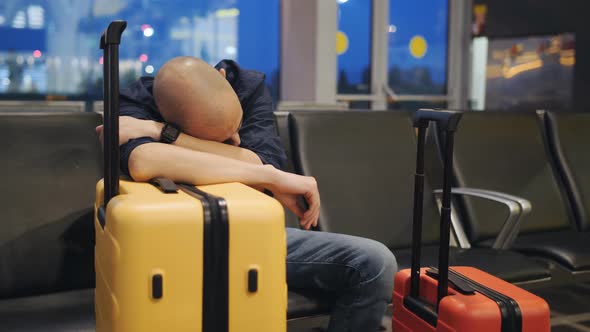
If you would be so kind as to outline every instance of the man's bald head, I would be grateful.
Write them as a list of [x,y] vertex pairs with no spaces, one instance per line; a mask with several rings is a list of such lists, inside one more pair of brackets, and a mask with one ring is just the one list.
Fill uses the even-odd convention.
[[167,62],[158,72],[154,81],[154,97],[159,110],[166,121],[175,124],[184,132],[194,137],[221,142],[227,140],[238,130],[242,115],[241,105],[233,89],[222,74],[210,65],[199,59],[192,57],[177,57]]

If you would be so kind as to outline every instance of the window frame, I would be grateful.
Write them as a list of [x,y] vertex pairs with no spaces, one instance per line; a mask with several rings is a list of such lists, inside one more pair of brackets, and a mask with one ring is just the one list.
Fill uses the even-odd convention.
[[340,102],[365,101],[371,102],[371,110],[382,110],[387,109],[388,103],[398,101],[443,102],[447,102],[448,108],[459,109],[466,108],[469,94],[468,89],[470,69],[466,64],[470,63],[470,52],[469,43],[471,36],[470,30],[472,1],[448,0],[447,54],[446,87],[446,94],[421,95],[407,94],[397,94],[389,85],[387,77],[388,67],[388,33],[390,0],[372,0],[372,11],[371,80],[371,94],[360,95],[356,94],[337,94],[336,99]]

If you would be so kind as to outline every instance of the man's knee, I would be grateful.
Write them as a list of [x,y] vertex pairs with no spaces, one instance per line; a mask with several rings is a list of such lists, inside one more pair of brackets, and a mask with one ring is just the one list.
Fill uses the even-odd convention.
[[394,276],[397,271],[397,262],[391,250],[381,243],[371,240],[367,240],[367,243],[363,247],[363,264],[360,264],[364,267],[362,284],[371,284],[376,288],[390,293],[393,289],[393,282]]

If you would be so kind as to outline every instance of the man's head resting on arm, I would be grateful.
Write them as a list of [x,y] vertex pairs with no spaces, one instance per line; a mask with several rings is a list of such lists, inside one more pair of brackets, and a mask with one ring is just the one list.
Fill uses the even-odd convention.
[[221,142],[231,139],[236,143],[237,135],[242,117],[242,110],[238,97],[225,77],[225,72],[222,68],[220,72],[202,60],[192,57],[185,56],[174,58],[166,63],[160,69],[155,77],[153,91],[156,104],[165,121],[175,124],[180,130],[189,135],[202,139]]

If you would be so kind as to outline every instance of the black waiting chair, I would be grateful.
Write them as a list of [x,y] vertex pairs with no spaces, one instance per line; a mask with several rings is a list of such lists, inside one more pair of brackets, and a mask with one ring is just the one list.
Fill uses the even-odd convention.
[[56,101],[34,100],[2,100],[0,103],[0,113],[20,113],[24,110],[29,113],[32,112],[38,112],[42,113],[51,112],[61,113],[66,112],[85,112],[86,108],[86,105],[84,101]]
[[[512,247],[527,254],[551,259],[575,274],[590,271],[590,235],[579,232],[574,227],[568,210],[567,197],[562,195],[563,191],[552,167],[544,139],[542,120],[536,112],[486,112],[468,112],[464,114],[455,138],[454,176],[458,186],[477,187],[506,192],[525,198],[532,204],[532,212],[522,218],[519,234]],[[490,246],[493,239],[500,231],[501,226],[496,222],[505,213],[489,202],[461,196],[459,203],[462,207],[463,219],[469,239],[473,245],[483,247]],[[569,142],[573,144],[585,144],[582,142]]]
[[544,117],[545,121],[546,135],[555,166],[565,187],[573,217],[579,230],[585,232],[590,232],[590,146],[590,113],[586,112],[582,113],[547,112]]
[[[282,112],[278,111],[274,113],[277,132],[280,138],[285,152],[287,156],[287,161],[283,171],[294,173],[294,168],[292,158],[291,144],[290,140],[288,124],[288,112]],[[287,209],[285,209],[285,223],[286,227],[299,228],[299,224],[297,216]]]
[[[374,239],[388,246],[396,256],[401,269],[410,265],[411,228],[416,146],[416,137],[411,120],[411,113],[406,112],[306,111],[302,112],[291,112],[289,120],[295,167],[299,173],[316,177],[322,199],[320,218],[320,230],[349,234]],[[455,248],[451,249],[450,264],[474,266],[512,282],[538,281],[549,278],[550,274],[547,264],[530,259],[516,252],[486,248]],[[423,249],[423,266],[436,264],[439,226],[439,215],[435,195],[426,195],[424,204]],[[425,192],[433,192],[428,178],[425,179]],[[503,221],[506,217],[497,217],[494,222]]]
[[[290,289],[288,299],[288,319],[304,319],[317,316],[322,316],[329,313],[330,307],[332,301],[327,294],[321,294],[317,292],[310,292],[303,290],[296,290]],[[289,172],[294,173],[292,146],[290,137],[288,117],[289,112],[276,111],[274,113],[277,131],[280,137],[283,147],[287,157],[287,162],[283,170]],[[298,217],[285,208],[285,221],[286,227],[299,228]]]
[[2,161],[0,165],[3,188],[0,192],[0,209],[2,213],[0,239],[0,331],[94,331],[94,259],[94,226],[93,222],[94,188],[102,173],[102,154],[94,129],[101,121],[100,114],[81,113],[0,113],[0,133]]

